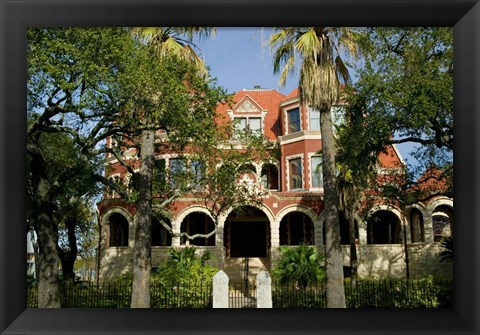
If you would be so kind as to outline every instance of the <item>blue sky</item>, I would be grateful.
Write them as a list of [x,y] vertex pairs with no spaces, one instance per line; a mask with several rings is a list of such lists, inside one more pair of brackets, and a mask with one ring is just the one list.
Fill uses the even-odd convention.
[[236,28],[217,28],[216,36],[212,39],[200,41],[196,43],[204,57],[205,62],[210,68],[212,76],[218,78],[218,84],[226,89],[230,93],[246,88],[252,88],[256,85],[260,85],[263,88],[268,88],[275,89],[284,94],[287,94],[297,86],[298,77],[290,77],[287,81],[285,87],[279,87],[278,82],[279,75],[273,75],[273,60],[271,50],[266,44],[271,30],[262,30],[262,28]]

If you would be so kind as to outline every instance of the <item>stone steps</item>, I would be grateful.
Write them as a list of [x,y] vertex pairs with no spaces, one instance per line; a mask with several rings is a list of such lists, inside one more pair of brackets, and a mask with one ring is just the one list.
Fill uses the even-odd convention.
[[[231,258],[226,260],[224,266],[224,270],[228,277],[230,283],[244,283],[244,266],[245,266],[243,258]],[[248,278],[250,283],[254,283],[257,275],[260,271],[264,270],[268,270],[269,266],[269,262],[267,258],[249,258],[249,265]]]

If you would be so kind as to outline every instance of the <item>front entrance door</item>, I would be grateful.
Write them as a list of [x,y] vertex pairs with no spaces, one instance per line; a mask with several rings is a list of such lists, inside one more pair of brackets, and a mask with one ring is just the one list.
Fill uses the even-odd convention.
[[267,223],[264,221],[232,221],[230,224],[230,257],[267,257]]

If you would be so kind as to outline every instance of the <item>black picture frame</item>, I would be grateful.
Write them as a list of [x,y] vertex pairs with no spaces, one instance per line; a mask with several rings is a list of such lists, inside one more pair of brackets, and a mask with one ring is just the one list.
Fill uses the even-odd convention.
[[[26,1],[0,0],[1,49],[0,116],[1,165],[0,174],[0,249],[0,331],[4,334],[141,334],[145,333],[178,334],[314,334],[319,333],[332,334],[479,334],[480,295],[479,172],[480,59],[480,3],[472,0],[387,0],[327,1],[261,0],[227,1],[217,0],[137,1],[133,0],[105,1],[64,1],[50,0]],[[26,157],[25,153],[26,103],[26,28],[34,26],[183,26],[289,26],[318,24],[345,26],[454,26],[455,82],[454,98],[455,126],[455,211],[454,308],[431,310],[385,309],[341,310],[196,310],[26,309],[25,243],[26,239]]]

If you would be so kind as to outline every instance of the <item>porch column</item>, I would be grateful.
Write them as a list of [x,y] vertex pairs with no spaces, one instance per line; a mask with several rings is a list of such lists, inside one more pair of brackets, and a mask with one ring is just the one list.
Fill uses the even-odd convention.
[[[174,219],[171,223],[172,225],[172,229],[175,235],[180,233],[180,224],[182,223],[179,223],[175,220]],[[180,245],[180,237],[172,237],[172,247],[179,247]]]

